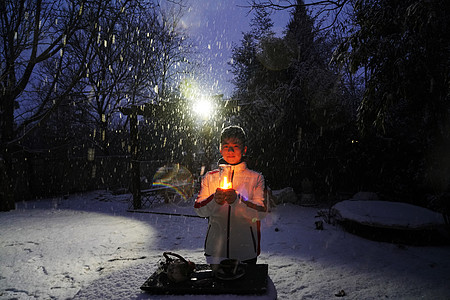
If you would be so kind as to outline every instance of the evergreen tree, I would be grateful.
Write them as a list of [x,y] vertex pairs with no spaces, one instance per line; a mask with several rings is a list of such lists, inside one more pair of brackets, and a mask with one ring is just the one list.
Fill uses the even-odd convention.
[[423,203],[423,192],[442,193],[449,190],[450,173],[447,153],[450,149],[449,110],[449,22],[450,2],[441,0],[425,1],[419,0],[397,1],[376,0],[372,1],[358,1],[355,7],[355,29],[339,50],[336,56],[349,62],[354,72],[363,67],[367,75],[364,97],[359,110],[359,126],[370,146],[388,140],[382,149],[375,150],[367,144],[367,156],[376,158],[373,165],[367,166],[375,171],[375,175],[367,180],[377,182],[379,189],[386,193],[400,197],[405,200]]
[[[262,14],[257,14],[251,33],[257,33],[258,37],[247,34],[244,38],[250,39],[253,43],[246,42],[253,48],[240,47],[235,49],[234,61],[242,61],[245,57],[246,65],[236,65],[237,73],[246,76],[236,77],[237,87],[236,93],[243,108],[243,122],[254,139],[251,149],[255,167],[263,172],[272,188],[291,186],[299,191],[302,178],[307,177],[324,182],[332,166],[322,163],[322,157],[339,148],[339,141],[324,141],[327,131],[336,131],[349,119],[343,108],[343,93],[339,84],[339,77],[330,69],[328,62],[331,55],[331,48],[326,39],[318,34],[314,25],[314,20],[308,13],[302,1],[298,1],[296,8],[293,12],[283,38],[274,37],[264,25],[268,21],[260,22]],[[326,142],[333,143],[333,146],[322,146]]]

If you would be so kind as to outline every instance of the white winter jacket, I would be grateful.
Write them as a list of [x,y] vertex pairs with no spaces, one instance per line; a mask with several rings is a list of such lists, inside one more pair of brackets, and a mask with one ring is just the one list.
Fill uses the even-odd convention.
[[264,177],[259,173],[248,169],[245,162],[241,162],[240,164],[231,166],[233,188],[236,190],[237,198],[235,202],[231,204],[226,203],[222,205],[217,204],[214,200],[214,195],[219,185],[221,168],[208,172],[202,180],[201,189],[199,194],[195,202],[194,207],[198,215],[209,218],[208,227],[205,243],[205,255],[214,257],[239,259],[240,261],[256,258],[260,253],[260,241],[261,237],[260,228],[260,221],[266,214],[267,210],[264,200]]

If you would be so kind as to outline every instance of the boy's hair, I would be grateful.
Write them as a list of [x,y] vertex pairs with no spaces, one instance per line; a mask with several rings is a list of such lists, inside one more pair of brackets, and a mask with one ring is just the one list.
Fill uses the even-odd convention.
[[246,146],[246,135],[245,131],[239,126],[234,125],[226,127],[222,130],[221,135],[220,144],[223,144],[226,139],[238,139],[242,145],[241,144],[242,147]]

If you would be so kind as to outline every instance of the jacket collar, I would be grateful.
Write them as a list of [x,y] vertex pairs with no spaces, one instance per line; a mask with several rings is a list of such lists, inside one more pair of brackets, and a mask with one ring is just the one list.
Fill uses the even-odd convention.
[[231,166],[233,170],[239,172],[245,169],[246,169],[246,162],[242,160],[240,163],[232,165],[233,164],[228,164],[222,157],[218,162],[219,167],[220,169],[222,164],[223,165]]

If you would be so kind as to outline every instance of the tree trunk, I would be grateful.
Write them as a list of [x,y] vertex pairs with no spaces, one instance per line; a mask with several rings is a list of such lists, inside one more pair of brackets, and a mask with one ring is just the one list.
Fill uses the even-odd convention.
[[137,116],[137,112],[133,111],[129,116],[130,124],[131,146],[131,173],[132,171],[131,178],[132,182],[133,206],[134,209],[141,209],[142,207],[141,197],[140,182],[140,165],[138,149],[138,131]]
[[5,159],[0,157],[0,211],[7,211],[14,210],[15,208],[14,194],[13,183],[12,185],[13,180],[11,164],[11,159]]
[[11,150],[8,144],[13,140],[14,108],[14,100],[8,92],[5,96],[0,97],[0,138],[1,136],[0,145],[0,211],[9,211],[15,209],[14,194],[14,190],[13,186],[14,178],[12,170],[12,161]]

